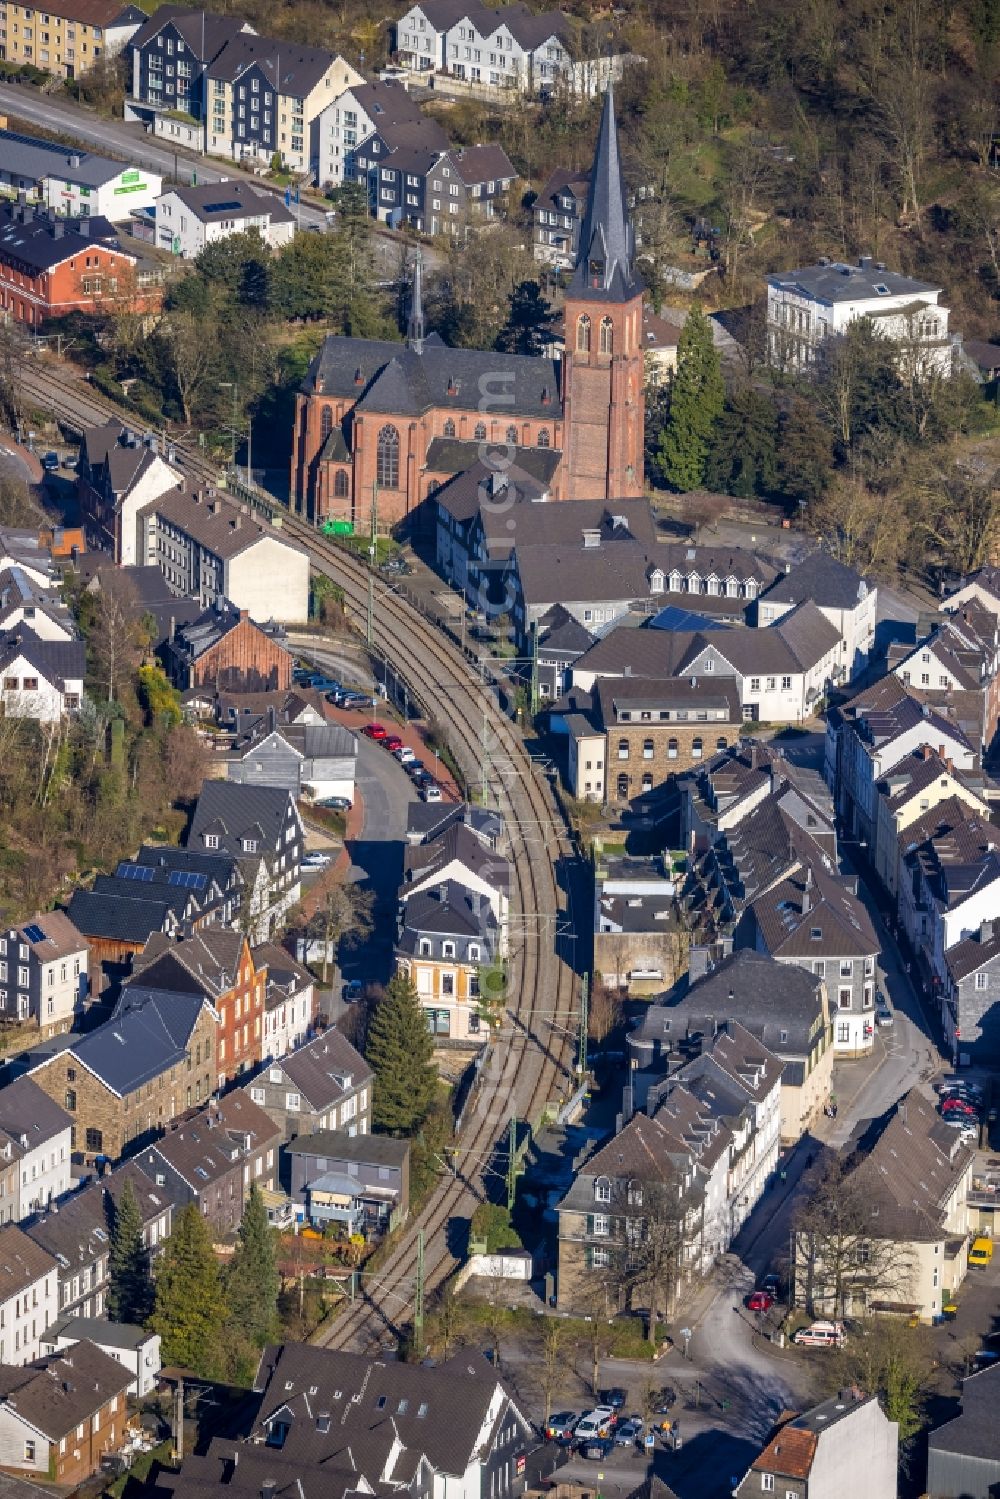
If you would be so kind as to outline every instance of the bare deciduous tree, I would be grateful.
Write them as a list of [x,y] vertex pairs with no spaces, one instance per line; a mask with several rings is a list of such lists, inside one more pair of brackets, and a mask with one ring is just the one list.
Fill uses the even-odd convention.
[[880,1237],[879,1208],[870,1179],[859,1164],[842,1161],[839,1157],[832,1160],[798,1214],[794,1230],[795,1261],[794,1266],[795,1298],[812,1315],[842,1318],[883,1301],[905,1305],[909,1295],[913,1272],[913,1257],[905,1242],[889,1237]]

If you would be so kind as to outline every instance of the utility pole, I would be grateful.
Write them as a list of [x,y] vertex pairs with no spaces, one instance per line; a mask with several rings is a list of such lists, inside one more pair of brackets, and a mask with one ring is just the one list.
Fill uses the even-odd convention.
[[532,718],[537,713],[539,697],[538,666],[538,627],[536,619],[531,621],[530,695],[529,699]]
[[373,643],[374,585],[374,572],[376,560],[377,540],[378,484],[373,482],[371,516],[371,530],[369,550],[370,569],[368,579],[368,599],[366,636],[367,644],[370,648]]
[[368,597],[367,606],[366,639],[369,648],[373,645],[373,622],[374,600],[374,573],[370,571],[368,577]]
[[417,1236],[417,1256],[413,1323],[414,1345],[417,1352],[422,1358],[424,1351],[424,1294],[425,1264],[424,1255],[425,1245],[423,1228],[419,1228]]
[[484,705],[483,714],[483,728],[482,735],[481,758],[482,803],[484,807],[488,806],[488,780],[489,764],[488,741],[488,710]]
[[581,1081],[586,1075],[588,1063],[587,1049],[589,1018],[589,974],[583,974],[581,982],[580,1013],[579,1026],[577,1071]]
[[516,1118],[512,1109],[509,1124],[508,1147],[507,1186],[507,1203],[508,1213],[513,1210],[516,1192]]

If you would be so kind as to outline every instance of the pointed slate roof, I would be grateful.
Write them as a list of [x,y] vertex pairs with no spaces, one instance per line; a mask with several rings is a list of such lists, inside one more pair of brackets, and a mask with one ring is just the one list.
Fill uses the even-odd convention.
[[578,260],[569,288],[569,295],[616,302],[630,300],[642,292],[643,287],[634,270],[634,235],[628,213],[618,143],[612,85],[608,83],[590,183],[587,209],[580,235]]

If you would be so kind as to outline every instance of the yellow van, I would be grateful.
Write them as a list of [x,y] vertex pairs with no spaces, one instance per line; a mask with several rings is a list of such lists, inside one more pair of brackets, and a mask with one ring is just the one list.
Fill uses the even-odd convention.
[[992,1262],[993,1254],[993,1245],[990,1238],[983,1236],[978,1236],[973,1242],[968,1255],[968,1265],[973,1266],[987,1266]]

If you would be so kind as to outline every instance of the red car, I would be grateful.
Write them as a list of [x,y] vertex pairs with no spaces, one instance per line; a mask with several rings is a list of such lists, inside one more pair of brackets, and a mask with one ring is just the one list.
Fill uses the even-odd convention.
[[754,1312],[768,1312],[774,1304],[774,1298],[768,1291],[756,1290],[747,1297],[746,1304],[747,1309]]
[[979,1111],[971,1104],[964,1100],[956,1098],[946,1098],[940,1105],[941,1114],[959,1114],[972,1118],[978,1117]]
[[377,722],[371,722],[363,726],[361,732],[367,737],[376,742],[381,742],[387,738],[387,730],[383,725]]
[[392,753],[402,747],[403,742],[398,735],[392,734],[386,737],[382,742],[385,749]]

